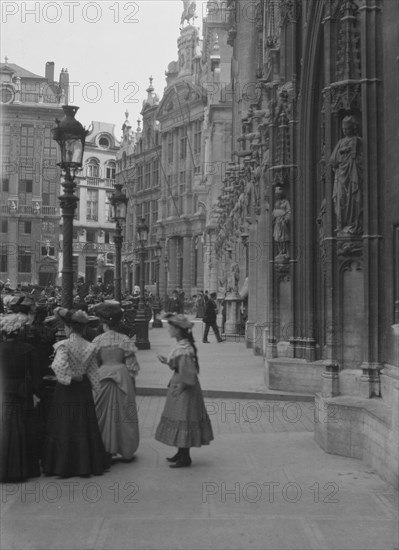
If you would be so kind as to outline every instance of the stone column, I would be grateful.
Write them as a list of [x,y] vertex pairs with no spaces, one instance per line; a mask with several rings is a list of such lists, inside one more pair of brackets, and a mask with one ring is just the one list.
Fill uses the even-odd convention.
[[8,242],[7,253],[8,261],[8,276],[11,282],[11,285],[14,289],[18,281],[18,218],[12,218],[8,217]]
[[226,316],[225,331],[224,336],[227,341],[240,341],[240,311],[241,299],[238,293],[228,293],[225,298],[226,302]]
[[382,28],[381,19],[381,7],[374,4],[373,8],[361,10],[362,40],[362,59],[368,59],[367,67],[362,66],[362,119],[364,149],[363,198],[364,209],[363,246],[364,270],[364,360],[361,366],[363,373],[361,379],[363,388],[362,392],[365,397],[380,396],[379,381],[379,372],[382,367],[380,345],[380,324],[381,320],[380,307],[380,268],[382,264],[380,260],[381,246],[379,207],[381,189],[375,182],[382,181],[382,173],[380,163],[381,151],[375,144],[379,142],[381,138],[379,127],[380,108],[383,102],[383,92],[380,79],[381,73],[380,61],[382,56],[381,47],[381,40],[377,39],[376,32]]
[[185,236],[183,239],[183,288],[186,297],[191,296],[192,280],[192,236]]
[[178,286],[178,267],[177,248],[178,244],[176,238],[170,238],[169,243],[169,275],[168,288],[170,291],[174,289]]
[[248,317],[246,329],[246,347],[255,349],[256,345],[256,331],[255,324],[257,320],[257,281],[258,277],[256,257],[257,232],[255,224],[251,224],[249,227],[249,232],[248,239],[246,243],[241,244],[241,248],[244,255],[244,265],[248,266],[248,271],[244,271],[245,276],[241,282],[248,276]]

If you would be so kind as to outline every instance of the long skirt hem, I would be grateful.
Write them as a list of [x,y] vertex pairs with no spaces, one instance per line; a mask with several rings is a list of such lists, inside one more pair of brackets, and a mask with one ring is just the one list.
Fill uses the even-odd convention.
[[189,422],[169,419],[164,416],[162,416],[155,435],[155,439],[167,445],[177,447],[183,448],[200,447],[204,445],[208,445],[214,439],[211,424],[209,418],[205,418],[202,422]]

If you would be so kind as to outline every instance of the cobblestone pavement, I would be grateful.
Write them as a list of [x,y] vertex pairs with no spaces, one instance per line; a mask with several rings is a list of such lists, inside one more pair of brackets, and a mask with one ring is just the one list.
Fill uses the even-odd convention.
[[318,416],[310,403],[231,399],[205,399],[216,439],[209,446],[192,450],[193,466],[172,471],[165,460],[174,450],[154,440],[153,436],[163,408],[164,397],[138,396],[141,440],[136,459],[130,463],[117,463],[103,476],[63,479],[44,477],[21,484],[0,485],[2,513],[0,545],[2,549],[224,549],[277,549],[391,550],[398,547],[397,520],[397,493],[360,460],[325,454],[313,440],[313,421],[328,421]]

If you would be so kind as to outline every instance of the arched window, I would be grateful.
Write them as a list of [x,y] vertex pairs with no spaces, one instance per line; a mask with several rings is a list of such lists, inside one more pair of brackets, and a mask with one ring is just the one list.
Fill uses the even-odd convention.
[[97,178],[100,177],[100,169],[99,162],[97,159],[93,158],[89,160],[87,164],[87,177]]

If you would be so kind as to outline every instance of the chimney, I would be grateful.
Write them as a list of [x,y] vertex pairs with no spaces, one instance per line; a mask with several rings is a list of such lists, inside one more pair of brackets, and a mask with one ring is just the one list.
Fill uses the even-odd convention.
[[45,72],[45,76],[46,80],[50,83],[54,82],[54,62],[48,61],[47,63],[46,61]]

